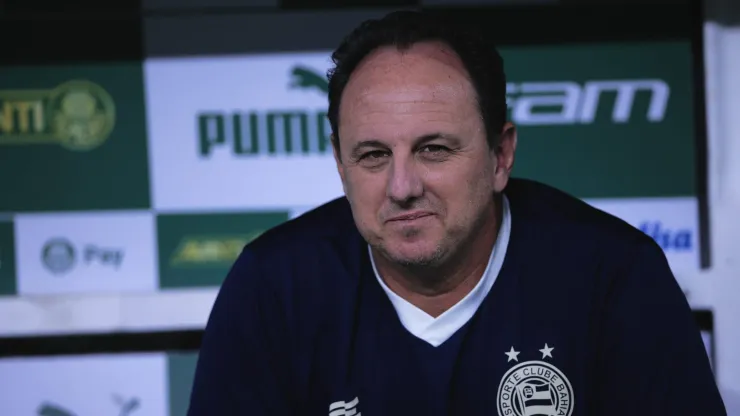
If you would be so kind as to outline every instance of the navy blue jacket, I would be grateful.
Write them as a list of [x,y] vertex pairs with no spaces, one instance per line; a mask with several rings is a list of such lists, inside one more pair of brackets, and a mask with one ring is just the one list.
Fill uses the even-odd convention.
[[[659,246],[649,237],[628,224],[562,192],[535,182],[513,178],[505,190],[511,209],[511,236],[503,267],[494,285],[472,319],[441,346],[434,347],[406,332],[388,298],[374,277],[365,243],[357,230],[346,198],[337,199],[269,231],[245,247],[222,286],[209,319],[200,352],[188,416],[267,415],[335,416],[540,415],[639,416],[713,416],[726,415],[693,314]],[[507,357],[511,348],[519,352],[516,361]],[[545,344],[554,348],[550,355],[540,352]]]

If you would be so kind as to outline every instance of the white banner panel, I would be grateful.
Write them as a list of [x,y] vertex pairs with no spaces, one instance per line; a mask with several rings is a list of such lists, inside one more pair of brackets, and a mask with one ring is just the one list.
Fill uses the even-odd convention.
[[342,188],[333,158],[329,139],[331,131],[326,115],[327,103],[327,83],[325,75],[330,66],[329,53],[325,52],[226,57],[150,59],[145,62],[145,78],[154,209],[165,211],[252,209],[319,204],[342,194]]
[[696,198],[690,197],[672,197],[670,198],[632,198],[628,199],[592,200],[587,201],[592,205],[602,210],[620,218],[654,238],[663,249],[670,264],[675,273],[694,273],[699,269],[698,210]]
[[2,382],[0,392],[0,415],[15,416],[37,415],[44,416],[164,416],[169,414],[166,355],[161,353],[148,354],[43,357],[37,358],[17,358],[0,360],[0,378]]
[[156,245],[154,215],[148,212],[80,212],[78,213],[36,214],[19,214],[15,220],[15,231],[18,292],[23,295],[37,294],[102,293],[121,292],[154,291],[157,287]]

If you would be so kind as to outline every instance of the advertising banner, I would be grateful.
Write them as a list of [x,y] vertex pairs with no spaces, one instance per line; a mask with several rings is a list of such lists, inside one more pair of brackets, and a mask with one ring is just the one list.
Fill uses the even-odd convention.
[[0,199],[0,212],[22,212],[149,208],[149,187],[142,70],[139,62],[112,64],[24,67],[0,67],[0,175],[3,179],[3,195]]
[[0,392],[0,415],[57,416],[161,416],[169,414],[167,366],[166,355],[162,353],[129,354],[19,358],[8,358],[0,360],[0,379],[5,381]]
[[155,224],[153,214],[146,212],[89,212],[83,213],[49,214],[19,214],[15,220],[15,230],[17,257],[18,293],[23,294],[115,293],[120,292],[150,292],[156,289],[157,276],[156,265]]

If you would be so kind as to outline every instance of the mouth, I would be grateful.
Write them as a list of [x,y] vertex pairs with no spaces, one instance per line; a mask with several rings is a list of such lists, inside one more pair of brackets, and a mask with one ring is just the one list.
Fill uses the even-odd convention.
[[424,211],[420,211],[416,212],[412,212],[390,218],[387,222],[405,222],[412,221],[434,215],[433,213]]

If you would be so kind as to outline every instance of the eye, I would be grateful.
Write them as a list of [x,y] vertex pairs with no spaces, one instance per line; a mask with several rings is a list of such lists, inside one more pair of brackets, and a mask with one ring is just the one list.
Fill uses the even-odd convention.
[[422,152],[427,153],[434,153],[447,152],[449,149],[447,147],[440,145],[427,145],[422,148]]
[[378,150],[374,150],[376,151],[371,151],[366,153],[361,156],[361,159],[364,159],[375,160],[383,157],[386,156],[387,152]]
[[430,162],[442,162],[448,160],[452,153],[451,149],[445,146],[437,144],[428,144],[420,148],[419,152],[419,156]]

